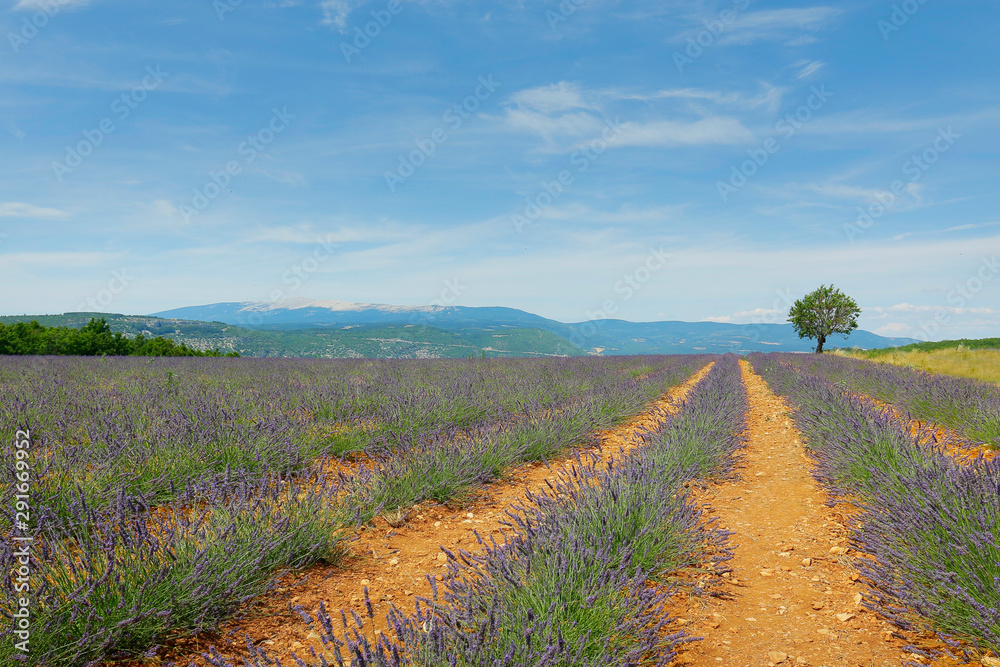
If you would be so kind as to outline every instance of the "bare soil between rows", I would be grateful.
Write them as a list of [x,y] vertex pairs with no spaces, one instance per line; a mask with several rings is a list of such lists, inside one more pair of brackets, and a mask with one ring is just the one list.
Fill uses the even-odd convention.
[[292,653],[309,661],[311,648],[322,649],[319,635],[311,631],[293,608],[298,605],[313,616],[322,601],[335,619],[341,609],[365,615],[363,589],[367,587],[377,620],[372,634],[387,630],[385,616],[392,604],[407,612],[413,609],[415,596],[431,597],[429,574],[441,580],[447,572],[445,553],[441,550],[477,552],[480,548],[473,530],[487,540],[492,536],[499,540],[510,507],[525,502],[527,493],[547,489],[546,481],[555,481],[560,470],[576,464],[578,457],[603,461],[640,445],[642,431],[657,429],[676,411],[686,395],[711,370],[712,362],[654,402],[647,411],[598,436],[599,446],[578,449],[546,464],[532,463],[509,470],[503,479],[475,490],[460,506],[427,501],[410,509],[405,525],[394,529],[381,517],[355,534],[350,557],[338,566],[318,565],[282,578],[276,591],[249,605],[240,619],[223,623],[217,632],[169,639],[153,659],[127,662],[128,667],[143,667],[172,662],[178,665],[209,665],[202,655],[211,647],[239,666],[247,655],[247,636],[284,664],[295,664]]
[[[671,611],[681,617],[681,624],[702,640],[685,645],[676,663],[688,667],[716,665],[750,666],[779,665],[866,667],[899,666],[904,660],[927,665],[930,661],[904,648],[909,645],[931,649],[939,646],[932,638],[899,631],[861,605],[864,586],[852,562],[861,556],[847,546],[852,509],[846,505],[828,506],[828,495],[810,475],[812,465],[799,434],[791,422],[786,401],[772,393],[764,380],[754,373],[747,362],[741,361],[750,404],[743,462],[736,481],[707,486],[695,495],[707,514],[733,533],[730,541],[735,547],[722,597],[689,597]],[[944,667],[946,661],[932,663]]]

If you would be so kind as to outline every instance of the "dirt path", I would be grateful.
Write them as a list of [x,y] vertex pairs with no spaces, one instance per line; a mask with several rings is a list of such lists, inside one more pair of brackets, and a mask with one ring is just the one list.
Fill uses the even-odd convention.
[[[573,455],[551,461],[548,467],[538,462],[512,469],[503,480],[479,489],[476,497],[459,508],[427,502],[412,508],[405,525],[393,529],[381,518],[358,533],[352,549],[355,555],[340,567],[318,566],[308,569],[306,582],[285,577],[276,593],[265,597],[241,620],[224,624],[218,633],[174,641],[158,652],[157,660],[133,665],[152,665],[175,660],[178,665],[207,665],[200,655],[211,646],[238,664],[242,664],[247,636],[259,641],[271,657],[279,657],[284,664],[293,664],[292,651],[305,658],[311,646],[321,647],[318,635],[311,632],[291,607],[299,605],[312,614],[323,601],[336,619],[341,609],[364,613],[363,588],[367,586],[379,624],[376,631],[385,631],[384,615],[391,603],[408,612],[413,609],[413,596],[431,597],[427,573],[441,578],[446,571],[444,553],[439,549],[478,551],[473,529],[486,539],[500,532],[507,508],[524,500],[526,492],[546,489],[546,480],[554,480],[559,469],[577,462]],[[655,428],[676,411],[686,395],[714,365],[709,363],[680,385],[668,391],[644,413],[600,435],[598,447],[575,450],[583,457],[594,456],[604,460],[641,444],[640,432]]]
[[735,535],[730,539],[736,547],[726,586],[727,598],[690,598],[677,613],[683,615],[691,632],[705,639],[686,646],[678,664],[693,666],[723,665],[754,666],[773,664],[866,667],[899,666],[902,657],[913,659],[901,650],[910,641],[892,637],[889,624],[859,607],[861,587],[851,563],[852,551],[846,547],[847,519],[825,505],[826,495],[809,474],[810,466],[798,433],[790,421],[787,406],[745,362],[740,361],[749,395],[748,440],[740,481],[710,487],[699,500],[711,506],[706,510]]

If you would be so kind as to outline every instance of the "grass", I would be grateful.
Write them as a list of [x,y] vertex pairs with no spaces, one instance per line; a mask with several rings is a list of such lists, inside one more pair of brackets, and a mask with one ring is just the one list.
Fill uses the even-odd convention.
[[[964,377],[1000,385],[1000,348],[973,348],[960,343],[955,347],[925,350],[921,349],[874,350],[870,352],[839,350],[835,354],[856,358],[920,369],[929,372]],[[986,339],[996,341],[1000,347],[1000,339]]]

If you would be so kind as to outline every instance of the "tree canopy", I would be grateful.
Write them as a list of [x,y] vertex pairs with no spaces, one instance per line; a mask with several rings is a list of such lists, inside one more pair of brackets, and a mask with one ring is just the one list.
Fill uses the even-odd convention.
[[857,318],[861,310],[855,301],[833,286],[824,285],[795,302],[789,311],[788,320],[794,327],[800,338],[817,338],[816,353],[822,353],[825,342],[831,334],[838,333],[847,335],[858,327]]
[[105,355],[128,356],[240,356],[235,352],[224,355],[217,349],[210,351],[200,351],[165,337],[146,337],[140,334],[133,338],[126,337],[121,333],[112,333],[111,328],[105,319],[91,318],[87,325],[79,329],[66,327],[46,327],[35,321],[5,325],[0,322],[0,355],[68,355],[91,356]]

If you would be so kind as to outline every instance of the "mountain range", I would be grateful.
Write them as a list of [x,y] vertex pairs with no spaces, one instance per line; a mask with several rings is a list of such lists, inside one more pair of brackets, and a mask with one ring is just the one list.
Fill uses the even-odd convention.
[[[789,351],[805,352],[813,350],[813,341],[799,338],[790,324],[733,324],[710,322],[633,322],[609,319],[572,323],[563,323],[517,309],[503,307],[405,306],[297,298],[271,302],[249,301],[190,306],[159,312],[149,316],[171,322],[188,321],[231,325],[228,337],[270,341],[268,356],[466,356],[470,355],[507,356],[518,354],[553,355],[603,354],[608,355],[714,352]],[[910,338],[888,338],[857,329],[848,337],[833,335],[828,341],[828,347],[886,348],[918,342]],[[222,349],[237,349],[236,341],[230,340]],[[282,344],[296,342],[283,352]]]

